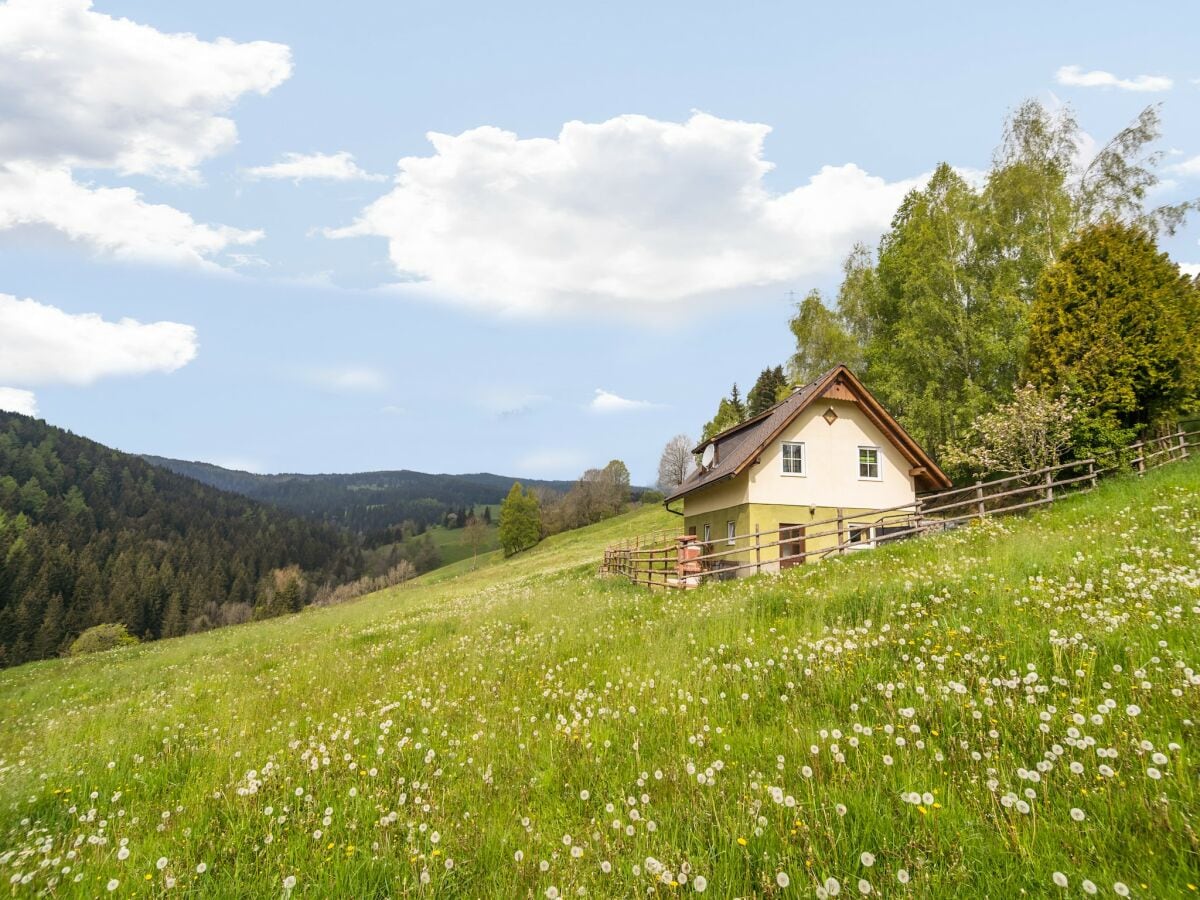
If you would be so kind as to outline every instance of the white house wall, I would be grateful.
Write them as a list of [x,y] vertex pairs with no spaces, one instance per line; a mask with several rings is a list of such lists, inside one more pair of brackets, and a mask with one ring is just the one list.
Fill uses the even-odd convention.
[[[817,399],[761,454],[760,463],[749,467],[748,500],[754,503],[870,509],[883,509],[912,502],[915,497],[914,478],[908,474],[910,464],[901,453],[867,418],[855,402]],[[805,475],[783,474],[782,447],[783,442],[802,442],[805,446]],[[881,479],[876,481],[859,479],[859,446],[879,447]],[[839,416],[832,426],[826,423],[822,415],[831,406]],[[688,513],[692,514],[690,497]]]

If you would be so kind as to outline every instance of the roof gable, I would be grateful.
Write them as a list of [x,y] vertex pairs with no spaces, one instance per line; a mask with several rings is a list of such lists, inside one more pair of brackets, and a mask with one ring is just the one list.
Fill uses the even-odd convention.
[[951,487],[951,481],[928,455],[885,409],[845,365],[839,365],[802,387],[760,415],[715,435],[697,446],[696,453],[712,443],[716,448],[714,464],[707,469],[697,469],[665,499],[667,503],[699,488],[738,476],[748,468],[770,444],[811,404],[820,398],[845,400],[856,403],[868,419],[904,456],[911,466],[910,473],[925,490]]

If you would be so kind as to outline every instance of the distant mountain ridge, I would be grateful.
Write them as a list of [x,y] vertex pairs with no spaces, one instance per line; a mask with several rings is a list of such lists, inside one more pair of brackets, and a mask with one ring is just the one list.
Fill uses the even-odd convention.
[[489,473],[459,474],[432,474],[403,469],[353,473],[307,474],[299,473],[260,474],[230,469],[208,463],[142,455],[147,462],[212,486],[269,504],[313,520],[333,524],[361,534],[377,533],[408,520],[424,526],[438,523],[446,513],[464,507],[500,503],[515,480],[533,488],[565,493],[575,482],[517,478]]

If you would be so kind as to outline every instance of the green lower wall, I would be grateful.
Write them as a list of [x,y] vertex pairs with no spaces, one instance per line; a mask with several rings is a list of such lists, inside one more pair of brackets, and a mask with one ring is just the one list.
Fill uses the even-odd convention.
[[[836,518],[838,514],[837,508],[744,503],[739,505],[690,516],[684,509],[684,531],[703,537],[705,523],[711,525],[711,541],[706,553],[722,553],[721,559],[736,564],[752,563],[758,560],[765,564],[777,562],[780,556],[779,546],[760,547],[756,555],[753,534],[756,528],[761,532],[776,532],[781,524],[804,525]],[[846,522],[870,522],[880,517],[875,511],[860,509],[843,509],[843,516]],[[827,536],[806,538],[806,552],[834,547],[838,544],[836,533]],[[727,545],[727,521],[734,521],[738,540],[734,546]],[[773,543],[779,540],[777,532],[761,537],[761,543]],[[836,527],[833,523],[817,526],[818,532],[834,531]],[[752,574],[754,570],[748,569],[739,574]],[[818,560],[816,556],[805,558],[810,562]]]

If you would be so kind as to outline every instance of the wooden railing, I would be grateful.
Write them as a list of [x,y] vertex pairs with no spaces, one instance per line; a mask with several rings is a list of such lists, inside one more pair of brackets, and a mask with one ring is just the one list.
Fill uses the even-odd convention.
[[777,571],[788,566],[871,548],[909,537],[952,529],[970,521],[1050,504],[1067,495],[1092,490],[1102,476],[1123,471],[1142,473],[1167,463],[1187,458],[1200,444],[1200,430],[1178,431],[1135,443],[1109,459],[1074,460],[1030,472],[925,495],[906,505],[870,510],[838,511],[834,517],[771,530],[760,530],[702,543],[693,536],[680,536],[676,530],[664,529],[607,547],[599,572],[624,577],[637,585],[668,588],[690,588],[709,581]]

